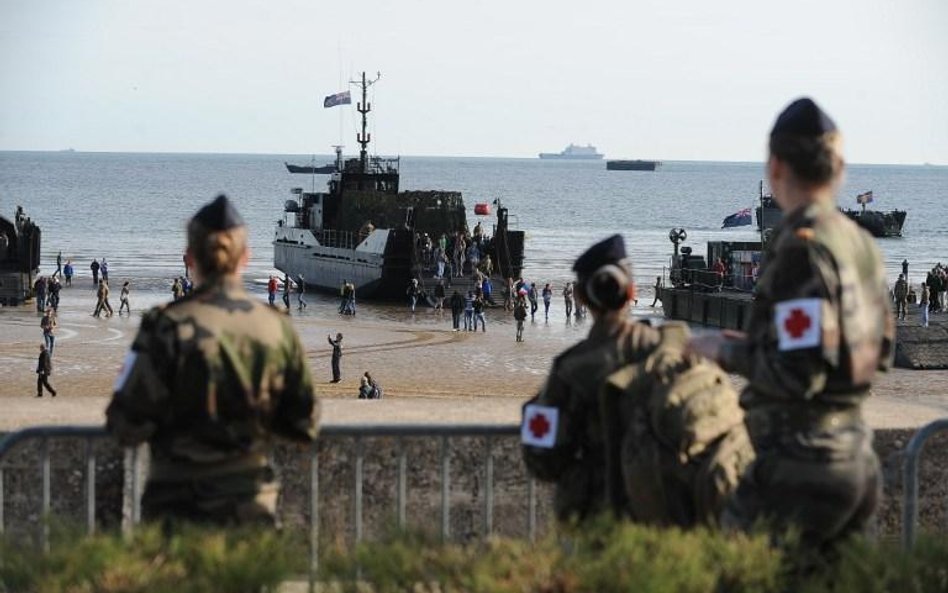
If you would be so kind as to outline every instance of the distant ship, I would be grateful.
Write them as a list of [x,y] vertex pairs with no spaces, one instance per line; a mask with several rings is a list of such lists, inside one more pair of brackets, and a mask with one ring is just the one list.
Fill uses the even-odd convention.
[[335,163],[321,166],[311,165],[295,165],[284,162],[286,168],[290,173],[311,174],[330,174],[336,171],[336,167]]
[[662,164],[658,161],[644,160],[610,160],[606,162],[606,170],[635,171],[655,171],[657,167]]
[[603,159],[604,155],[597,152],[596,148],[589,144],[582,146],[571,144],[562,151],[558,153],[539,153],[539,159],[583,160],[594,160]]

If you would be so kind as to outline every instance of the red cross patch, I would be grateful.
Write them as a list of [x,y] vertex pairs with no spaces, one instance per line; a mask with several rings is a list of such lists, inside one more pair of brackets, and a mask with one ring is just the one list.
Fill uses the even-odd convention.
[[821,324],[822,300],[817,298],[810,298],[806,299],[796,299],[776,303],[774,320],[778,338],[778,349],[782,351],[818,347],[821,342]]
[[554,447],[558,422],[558,408],[533,404],[525,406],[521,430],[521,440],[523,444],[543,448],[550,448]]

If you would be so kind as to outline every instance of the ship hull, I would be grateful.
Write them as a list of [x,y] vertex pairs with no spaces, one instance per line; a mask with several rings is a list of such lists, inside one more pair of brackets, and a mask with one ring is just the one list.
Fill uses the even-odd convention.
[[[902,236],[902,230],[906,217],[907,212],[900,210],[887,211],[867,210],[858,210],[846,209],[841,212],[877,238],[894,238]],[[782,212],[776,207],[757,207],[756,211],[758,228],[771,229],[777,225],[782,217]]]
[[[338,294],[344,281],[352,282],[360,299],[383,301],[404,300],[409,281],[414,277],[421,277],[424,284],[430,284],[431,272],[423,269],[414,261],[412,233],[404,230],[377,229],[355,248],[339,247],[320,243],[314,234],[306,229],[278,227],[274,243],[274,266],[294,280],[301,274],[307,287],[326,293]],[[525,233],[521,231],[507,231],[490,242],[488,251],[499,265],[492,279],[498,284],[507,277],[518,278],[522,272]]]
[[611,160],[606,162],[606,166],[607,170],[634,171],[655,171],[659,164],[657,161],[637,160]]
[[866,210],[854,210],[848,209],[842,211],[846,216],[871,233],[874,237],[883,238],[902,237],[902,229],[906,216],[906,212],[900,210],[888,211]]
[[581,155],[566,155],[558,153],[539,153],[538,158],[545,160],[602,160],[605,156],[601,154]]

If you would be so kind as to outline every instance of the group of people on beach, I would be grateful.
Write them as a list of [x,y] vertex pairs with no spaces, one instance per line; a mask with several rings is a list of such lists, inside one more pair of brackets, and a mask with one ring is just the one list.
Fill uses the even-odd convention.
[[896,309],[896,316],[898,320],[906,320],[909,304],[917,304],[920,313],[919,322],[921,326],[928,328],[931,314],[946,311],[946,291],[948,291],[948,268],[939,262],[928,272],[924,281],[919,284],[918,294],[910,282],[908,272],[909,264],[906,258],[902,263],[902,271],[892,289],[891,297]]

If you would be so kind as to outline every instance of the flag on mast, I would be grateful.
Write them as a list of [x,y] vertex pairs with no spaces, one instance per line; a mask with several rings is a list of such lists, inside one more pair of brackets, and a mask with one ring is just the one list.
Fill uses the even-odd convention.
[[723,221],[722,228],[728,228],[738,226],[750,225],[752,222],[751,208],[745,208],[733,214],[726,217]]
[[871,190],[858,195],[857,194],[856,200],[858,204],[864,205],[873,202],[873,193]]
[[324,102],[324,108],[328,108],[340,105],[351,104],[351,98],[350,91],[343,92],[331,95],[325,97]]

